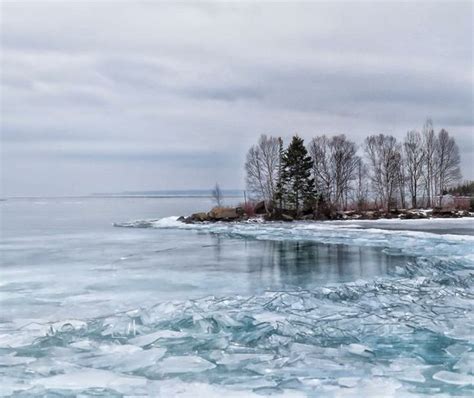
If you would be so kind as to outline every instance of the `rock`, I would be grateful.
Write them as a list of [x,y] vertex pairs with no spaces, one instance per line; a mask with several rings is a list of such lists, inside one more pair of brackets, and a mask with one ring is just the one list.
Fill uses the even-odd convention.
[[345,218],[351,218],[357,216],[357,212],[353,210],[347,210],[349,211],[344,211],[343,213],[345,216]]
[[255,214],[266,214],[267,211],[266,210],[265,201],[260,201],[255,204],[254,209]]
[[371,211],[366,211],[364,214],[364,218],[369,219],[373,218],[373,213],[375,212]]
[[191,219],[192,221],[196,221],[201,222],[210,220],[209,219],[208,214],[204,212],[198,212],[200,213],[195,213],[191,215]]
[[282,220],[285,221],[290,222],[294,220],[295,219],[291,216],[286,214],[282,214],[281,217]]
[[399,218],[402,219],[416,219],[427,218],[425,214],[421,212],[414,210],[404,210],[404,211],[400,213]]
[[181,216],[177,218],[177,221],[184,222],[185,222],[185,219],[187,219],[183,216]]
[[362,213],[362,219],[373,220],[381,218],[382,215],[381,214],[379,211],[375,210],[376,211],[366,211]]
[[263,215],[263,219],[266,221],[277,221],[281,220],[281,215],[278,213],[267,213]]
[[210,219],[218,221],[226,221],[235,220],[241,217],[235,208],[214,207],[207,215]]
[[443,218],[455,218],[460,217],[455,210],[437,208],[433,209],[433,210],[432,216],[434,217]]
[[346,217],[345,218],[345,213],[342,211],[336,211],[335,214],[335,219],[339,220],[341,219],[345,219]]
[[306,214],[308,215],[303,215],[301,218],[301,220],[306,220],[304,221],[312,220],[314,219],[314,215],[312,214]]

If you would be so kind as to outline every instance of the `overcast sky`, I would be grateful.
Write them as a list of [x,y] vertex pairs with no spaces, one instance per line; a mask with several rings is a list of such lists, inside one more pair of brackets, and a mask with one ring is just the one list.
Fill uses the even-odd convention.
[[1,3],[1,102],[2,195],[72,195],[130,190],[209,188],[218,180],[225,189],[244,187],[243,166],[246,150],[264,133],[282,136],[287,142],[294,132],[307,139],[320,134],[343,133],[360,144],[368,134],[384,133],[402,137],[408,129],[420,128],[427,117],[431,117],[437,130],[444,126],[456,139],[461,149],[464,177],[474,178],[473,97],[473,2],[394,2],[180,3],[97,1],[64,2],[14,1]]

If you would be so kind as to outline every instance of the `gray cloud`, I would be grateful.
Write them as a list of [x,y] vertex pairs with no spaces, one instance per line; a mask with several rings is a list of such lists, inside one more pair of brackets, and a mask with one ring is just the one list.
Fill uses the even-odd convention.
[[420,128],[426,117],[432,117],[437,128],[446,127],[460,142],[466,178],[472,178],[473,145],[472,2],[409,2],[224,3],[100,2],[22,2],[2,2],[1,75],[2,195],[79,194],[101,191],[209,187],[218,179],[228,188],[243,186],[242,164],[246,150],[261,133],[277,134],[289,139],[295,131],[307,139],[319,133],[343,133],[360,143],[367,134],[383,132],[402,137],[408,129]]

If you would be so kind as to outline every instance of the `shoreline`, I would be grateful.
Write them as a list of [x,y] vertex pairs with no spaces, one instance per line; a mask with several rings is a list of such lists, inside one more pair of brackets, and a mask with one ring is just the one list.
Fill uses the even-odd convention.
[[241,207],[214,207],[208,212],[202,212],[194,213],[189,216],[181,216],[176,220],[187,224],[198,223],[229,222],[255,220],[256,222],[261,221],[273,221],[292,222],[296,221],[317,222],[326,222],[365,221],[369,222],[394,220],[395,221],[406,221],[429,220],[438,219],[442,220],[466,218],[470,218],[474,217],[474,213],[467,210],[447,209],[394,209],[387,211],[378,210],[360,211],[333,211],[327,214],[309,213],[296,216],[289,211],[279,211],[267,212],[263,209],[258,212],[253,211],[249,212]]

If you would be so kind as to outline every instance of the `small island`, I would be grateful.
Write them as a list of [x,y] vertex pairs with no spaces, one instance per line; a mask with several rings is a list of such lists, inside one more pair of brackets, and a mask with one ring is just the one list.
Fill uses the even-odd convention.
[[187,217],[182,216],[178,219],[186,223],[228,221],[242,221],[252,219],[271,221],[317,220],[392,219],[454,218],[473,216],[474,207],[474,182],[461,183],[460,154],[455,139],[443,128],[436,134],[431,121],[427,120],[421,131],[413,130],[407,132],[403,142],[398,142],[394,136],[381,134],[368,136],[361,146],[341,135],[328,136],[324,135],[313,138],[307,147],[302,138],[295,134],[286,149],[281,137],[262,135],[257,143],[248,150],[245,166],[247,189],[244,193],[244,201],[236,206],[223,206],[223,196],[218,183],[211,194],[217,204],[210,211],[195,213]]

